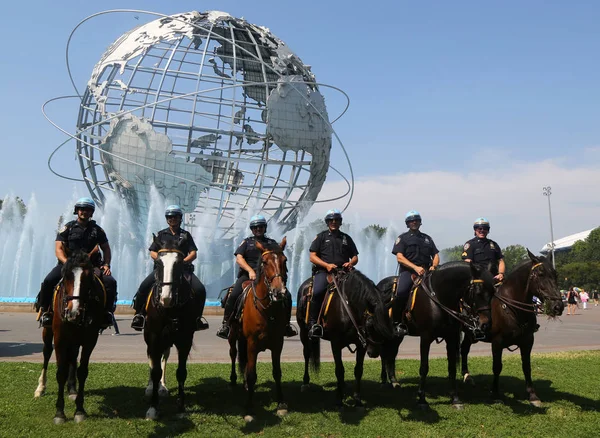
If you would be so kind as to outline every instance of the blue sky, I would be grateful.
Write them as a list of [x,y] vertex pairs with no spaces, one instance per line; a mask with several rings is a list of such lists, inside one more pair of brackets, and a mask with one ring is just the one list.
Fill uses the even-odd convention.
[[[6,18],[0,31],[5,45],[2,78],[0,82],[2,147],[0,197],[9,192],[27,199],[32,194],[52,213],[63,211],[74,190],[84,191],[83,184],[64,181],[52,175],[45,165],[50,152],[66,138],[43,118],[39,107],[48,99],[73,92],[65,66],[65,45],[70,32],[80,20],[96,12],[116,8],[144,9],[168,14],[196,10],[221,10],[269,28],[312,68],[319,82],[342,88],[351,98],[350,110],[334,125],[349,153],[357,181],[355,198],[346,213],[353,221],[375,222],[402,230],[405,211],[419,209],[424,217],[423,231],[430,233],[440,248],[462,243],[470,237],[473,219],[485,215],[492,223],[492,235],[503,246],[520,243],[537,251],[549,238],[548,211],[541,187],[551,184],[555,238],[599,226],[600,100],[598,47],[600,40],[600,3],[593,1],[503,1],[370,2],[354,8],[344,0],[289,2],[264,0],[259,2],[225,1],[198,1],[12,2],[2,7]],[[139,13],[100,17],[77,32],[70,53],[76,85],[82,89],[101,54],[118,35],[152,18]],[[76,101],[51,105],[50,114],[61,126],[73,130],[77,112]],[[55,163],[58,170],[74,177],[80,176],[72,145],[62,150]],[[341,109],[341,99],[326,94],[330,115]],[[337,194],[341,189],[332,176],[322,194]],[[333,204],[316,205],[310,213],[318,216]],[[344,167],[338,146],[333,153],[334,165]]]

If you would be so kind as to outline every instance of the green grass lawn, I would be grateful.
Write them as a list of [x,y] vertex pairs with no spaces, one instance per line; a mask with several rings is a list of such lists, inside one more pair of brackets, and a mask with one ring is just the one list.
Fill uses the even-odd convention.
[[[505,359],[500,385],[505,394],[504,403],[491,404],[488,395],[492,379],[491,358],[474,357],[470,359],[471,372],[477,382],[477,387],[460,386],[465,409],[457,412],[449,403],[445,359],[431,360],[427,391],[430,408],[427,412],[417,408],[418,360],[399,360],[396,367],[403,387],[395,390],[379,385],[380,362],[367,361],[363,383],[363,397],[367,404],[365,411],[347,407],[339,413],[334,407],[335,376],[332,363],[322,364],[321,374],[312,376],[313,390],[304,393],[300,391],[303,369],[300,363],[283,364],[284,392],[291,412],[283,420],[276,416],[269,354],[259,355],[258,384],[256,396],[256,421],[248,426],[242,419],[245,393],[240,384],[232,390],[228,385],[229,366],[217,364],[190,364],[186,388],[188,404],[187,416],[177,418],[175,403],[176,382],[174,363],[169,364],[167,380],[171,395],[162,402],[162,414],[159,422],[145,421],[144,416],[148,405],[143,395],[147,380],[147,366],[142,364],[92,364],[86,387],[86,409],[90,417],[80,425],[73,422],[74,402],[66,400],[67,423],[61,426],[53,425],[57,387],[52,364],[49,374],[47,394],[37,401],[33,397],[41,367],[38,363],[0,363],[0,437],[84,437],[181,436],[226,437],[249,434],[270,437],[357,437],[504,436],[508,437],[527,436],[594,437],[600,435],[600,351],[538,355],[533,356],[533,377],[538,395],[544,404],[542,408],[530,407],[527,402],[520,361],[516,355]],[[346,363],[346,376],[349,393],[353,382],[353,363]]]

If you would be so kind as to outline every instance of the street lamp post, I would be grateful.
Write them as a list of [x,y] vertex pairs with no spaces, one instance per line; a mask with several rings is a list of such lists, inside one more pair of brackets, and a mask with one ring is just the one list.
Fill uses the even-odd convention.
[[553,268],[555,268],[555,247],[553,233],[553,229],[551,209],[551,205],[550,198],[552,193],[551,192],[551,187],[549,186],[545,186],[547,187],[543,187],[543,195],[547,197],[548,201],[549,217],[550,224],[551,242],[551,248],[552,260]]

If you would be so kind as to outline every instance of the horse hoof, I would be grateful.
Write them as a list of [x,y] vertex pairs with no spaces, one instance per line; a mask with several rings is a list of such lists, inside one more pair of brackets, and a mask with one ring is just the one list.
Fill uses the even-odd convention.
[[464,408],[464,404],[460,403],[453,403],[452,406],[455,410],[463,410]]
[[34,398],[39,398],[45,395],[45,390],[36,390],[34,394]]
[[167,397],[169,395],[169,391],[166,387],[162,386],[158,391],[159,398],[160,397]]
[[429,404],[426,402],[419,402],[418,405],[419,408],[424,411],[429,410]]
[[393,381],[392,386],[393,389],[397,389],[401,387],[400,383],[398,382],[394,382]]
[[277,413],[276,411],[277,416],[281,418],[286,416],[288,413],[288,412],[287,408],[283,408],[281,409],[277,409]]
[[245,415],[244,417],[244,421],[248,424],[253,422],[254,421],[254,417],[251,415]]
[[145,419],[148,420],[156,420],[158,417],[158,411],[156,408],[150,407],[146,413],[146,415]]
[[65,423],[65,418],[61,417],[54,417],[54,424],[57,425],[61,425]]
[[180,412],[176,414],[176,418],[179,419],[183,419],[187,417],[187,414],[184,412]]
[[152,388],[147,387],[144,394],[146,398],[150,398],[152,396],[152,392],[153,392]]
[[77,396],[77,394],[69,394],[68,396],[69,400],[74,401],[76,400]]
[[306,392],[310,389],[310,385],[308,384],[303,384],[301,387],[301,392]]
[[80,423],[84,421],[86,419],[86,415],[84,414],[76,414],[74,417],[74,422],[76,423]]
[[529,401],[530,405],[535,407],[540,408],[542,407],[542,403],[541,400],[531,400]]
[[467,373],[467,374],[464,375],[463,381],[465,384],[469,384],[474,387],[475,386],[475,382],[471,375]]

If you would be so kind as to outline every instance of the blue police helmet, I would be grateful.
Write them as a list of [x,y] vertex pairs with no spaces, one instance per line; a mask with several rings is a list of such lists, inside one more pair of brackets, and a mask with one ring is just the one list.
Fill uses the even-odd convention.
[[180,206],[178,205],[168,205],[165,211],[165,217],[172,216],[178,216],[182,217],[183,216],[183,212]]
[[405,223],[407,223],[411,221],[418,220],[419,222],[423,221],[419,212],[415,210],[410,210],[412,211],[408,211],[405,216]]
[[267,222],[264,216],[260,215],[255,215],[251,217],[249,227],[251,228],[263,225],[266,229],[267,225]]
[[342,214],[340,210],[336,209],[331,209],[329,210],[328,210],[325,217],[325,221],[326,223],[331,220],[336,219],[342,220]]
[[487,218],[483,217],[479,217],[474,221],[473,228],[475,229],[479,228],[483,228],[489,230],[490,228],[490,224]]
[[77,214],[77,210],[80,208],[88,208],[92,210],[93,211],[95,211],[95,203],[92,198],[86,197],[81,197],[83,198],[79,198],[75,204],[73,214]]

